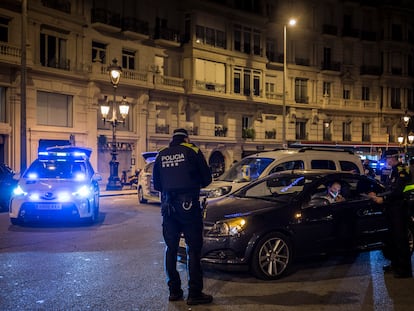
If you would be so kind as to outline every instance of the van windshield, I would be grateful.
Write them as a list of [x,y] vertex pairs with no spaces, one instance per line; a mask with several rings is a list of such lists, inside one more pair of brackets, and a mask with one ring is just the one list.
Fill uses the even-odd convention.
[[270,158],[248,157],[250,158],[245,158],[240,161],[235,163],[232,167],[221,175],[217,180],[223,181],[236,182],[242,182],[251,181],[257,179],[262,173],[275,159]]

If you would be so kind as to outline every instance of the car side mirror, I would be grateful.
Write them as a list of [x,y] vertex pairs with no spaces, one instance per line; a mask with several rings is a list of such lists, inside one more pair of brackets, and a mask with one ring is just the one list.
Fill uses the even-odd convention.
[[98,182],[101,181],[102,181],[102,176],[100,174],[96,173],[93,175],[93,180]]

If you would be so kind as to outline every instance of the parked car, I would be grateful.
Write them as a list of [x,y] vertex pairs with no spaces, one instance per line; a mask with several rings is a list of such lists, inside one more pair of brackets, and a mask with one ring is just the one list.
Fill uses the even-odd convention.
[[77,221],[84,220],[92,224],[99,218],[99,187],[98,182],[103,178],[98,174],[96,174],[89,160],[92,149],[68,146],[48,148],[45,152],[39,152],[38,157],[23,174],[13,192],[11,200],[9,214],[11,223],[15,225],[31,221],[44,220]]
[[8,211],[9,202],[12,192],[15,187],[17,183],[17,179],[14,178],[15,174],[15,172],[9,167],[5,164],[4,163],[0,163],[0,189],[1,187],[0,196],[0,211]]
[[153,177],[152,173],[155,159],[158,153],[156,152],[144,152],[142,155],[147,163],[146,163],[144,167],[140,172],[138,176],[138,180],[137,189],[138,199],[139,203],[146,203],[149,201],[159,203],[160,201],[160,193],[154,189],[153,181]]
[[363,174],[364,170],[360,158],[349,151],[341,149],[330,149],[306,147],[299,149],[294,149],[280,150],[258,153],[244,158],[239,162],[237,162],[221,176],[215,180],[208,186],[201,190],[201,195],[210,199],[220,197],[233,192],[252,181],[275,172],[285,171],[306,170],[350,171],[359,174]]
[[[225,269],[239,269],[248,270],[257,278],[269,280],[280,278],[288,273],[297,259],[338,252],[355,251],[365,251],[384,248],[383,242],[388,231],[384,213],[384,204],[375,204],[366,194],[372,191],[378,194],[384,192],[384,187],[376,180],[363,175],[347,173],[318,173],[309,171],[300,173],[290,172],[275,173],[254,181],[230,195],[209,202],[205,214],[204,241],[202,251],[202,263]],[[327,192],[327,186],[334,181],[339,181],[342,187],[341,193],[345,201],[332,204],[318,194]],[[410,218],[409,238],[411,251],[413,247],[414,226],[412,217]],[[180,241],[180,256],[185,259],[185,242],[183,237]]]

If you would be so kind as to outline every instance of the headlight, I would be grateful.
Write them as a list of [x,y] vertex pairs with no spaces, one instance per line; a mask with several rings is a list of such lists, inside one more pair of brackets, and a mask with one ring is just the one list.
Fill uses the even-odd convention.
[[22,189],[20,185],[19,185],[13,190],[13,194],[17,196],[23,195],[27,195],[27,193]]
[[240,234],[245,228],[247,224],[247,223],[246,219],[238,217],[239,218],[235,218],[224,221],[219,221],[215,223],[213,227],[207,234],[208,235],[219,236],[234,236]]
[[84,185],[85,186],[80,187],[77,191],[73,193],[73,195],[77,195],[84,198],[89,196],[91,191],[90,192],[90,188],[88,186]]
[[208,193],[208,197],[210,198],[214,198],[222,196],[227,194],[231,191],[232,187],[230,186],[222,186],[224,187],[220,187],[213,189],[211,189]]

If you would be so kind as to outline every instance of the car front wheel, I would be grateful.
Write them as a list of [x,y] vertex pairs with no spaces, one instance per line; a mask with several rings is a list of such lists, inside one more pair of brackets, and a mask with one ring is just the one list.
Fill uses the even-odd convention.
[[287,273],[291,265],[292,257],[292,246],[289,238],[283,234],[276,232],[270,233],[263,237],[258,243],[254,251],[251,263],[251,269],[253,274],[258,278],[266,280],[274,280],[280,278]]

